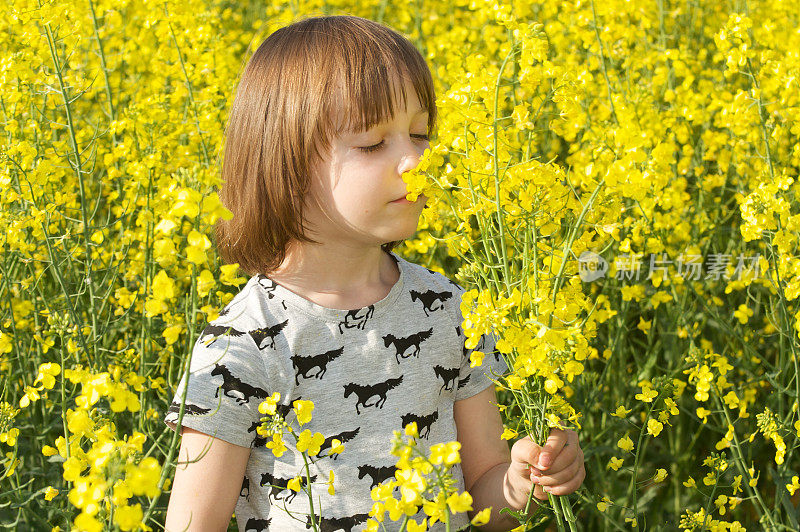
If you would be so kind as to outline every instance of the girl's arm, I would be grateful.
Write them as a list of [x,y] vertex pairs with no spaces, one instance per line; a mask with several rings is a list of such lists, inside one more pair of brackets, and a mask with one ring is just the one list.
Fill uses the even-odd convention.
[[227,530],[241,490],[246,466],[250,453],[250,448],[235,445],[187,427],[182,427],[181,443],[168,506],[165,524],[166,532],[218,531],[223,532]]
[[[507,477],[507,473],[511,464],[511,454],[506,441],[500,438],[503,431],[502,420],[498,409],[494,385],[490,385],[482,391],[472,396],[454,403],[454,415],[458,438],[461,444],[461,465],[466,489],[473,498],[473,511],[467,513],[471,520],[477,512],[487,507],[492,507],[490,521],[479,529],[487,531],[504,531],[519,527],[519,522],[507,515],[499,513],[502,508],[507,507],[513,510],[521,510],[527,502],[527,495],[522,496]],[[529,509],[532,513],[537,508],[534,501]]]

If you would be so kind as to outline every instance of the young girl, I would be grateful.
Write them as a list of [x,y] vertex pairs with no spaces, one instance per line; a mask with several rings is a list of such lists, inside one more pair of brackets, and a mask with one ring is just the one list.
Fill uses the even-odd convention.
[[[428,135],[435,127],[436,111],[432,77],[423,57],[407,39],[381,24],[349,15],[306,18],[274,32],[257,50],[244,70],[229,117],[220,198],[234,216],[215,229],[219,250],[225,263],[237,262],[252,277],[199,336],[164,422],[175,431],[180,419],[182,439],[166,520],[166,530],[225,530],[234,510],[240,531],[297,531],[310,529],[308,496],[288,488],[289,481],[307,472],[293,438],[285,435],[283,443],[258,435],[259,403],[279,392],[278,412],[297,428],[296,400],[313,402],[313,414],[300,428],[326,436],[309,470],[316,516],[321,530],[365,531],[372,506],[371,489],[394,475],[396,459],[390,452],[392,433],[416,421],[418,449],[427,454],[433,444],[459,440],[461,461],[451,470],[459,492],[470,491],[473,511],[452,516],[451,531],[466,526],[475,513],[491,505],[491,519],[482,530],[509,530],[519,523],[498,512],[503,508],[523,509],[533,487],[536,500],[574,492],[584,480],[583,456],[575,431],[553,430],[543,448],[522,437],[508,450],[491,378],[509,371],[489,334],[474,348],[485,354],[482,365],[472,368],[461,325],[463,288],[446,277],[403,259],[391,250],[415,232],[426,197],[410,203],[402,174],[414,168],[429,142]],[[335,438],[345,445],[342,453],[329,453]],[[384,517],[386,530],[397,530],[401,524]],[[420,524],[427,515],[420,510],[414,520]],[[334,495],[328,492],[331,470]],[[444,530],[439,521],[431,529]]]

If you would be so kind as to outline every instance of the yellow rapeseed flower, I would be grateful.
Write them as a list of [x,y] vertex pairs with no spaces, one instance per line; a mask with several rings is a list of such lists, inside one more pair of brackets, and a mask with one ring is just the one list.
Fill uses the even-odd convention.
[[610,414],[612,416],[621,418],[625,418],[632,410],[628,409],[621,405],[619,405],[616,410],[616,411]]
[[309,456],[315,456],[319,453],[321,446],[325,439],[324,435],[318,432],[313,433],[313,436],[309,429],[304,429],[299,436],[296,447],[299,452],[303,452],[307,451]]
[[456,513],[471,511],[473,499],[469,493],[465,491],[460,494],[453,493],[446,499],[451,512]]
[[650,418],[647,423],[647,429],[648,433],[655,437],[659,435],[663,428],[663,424],[656,419]]
[[277,403],[280,399],[281,395],[279,392],[274,392],[272,395],[260,403],[258,409],[261,414],[268,415],[270,416],[275,415],[277,407]]
[[292,490],[298,493],[301,489],[301,480],[300,476],[296,476],[290,480],[287,484],[287,488]]
[[491,511],[493,507],[490,506],[476,513],[470,523],[475,526],[478,527],[482,526],[489,522],[491,515]]
[[278,432],[272,434],[273,439],[265,444],[267,448],[271,449],[275,457],[280,458],[287,449],[282,439],[282,434]]
[[607,467],[609,467],[615,471],[618,471],[624,461],[625,460],[620,458],[614,457],[612,457],[609,461]]
[[623,450],[629,452],[633,449],[634,445],[633,442],[629,436],[625,435],[624,437],[619,439],[617,443],[618,447]]
[[789,492],[791,496],[794,496],[795,491],[799,489],[800,489],[800,478],[796,475],[791,478],[791,483],[786,484],[786,487]]
[[424,518],[421,523],[417,523],[415,520],[411,519],[408,520],[406,528],[407,532],[425,532],[427,529],[427,518]]
[[314,403],[309,400],[302,400],[298,399],[293,402],[293,407],[296,413],[297,420],[300,425],[307,423],[311,420],[312,416],[312,412],[314,408]]
[[331,496],[335,495],[335,491],[333,483],[334,483],[334,474],[333,470],[330,470],[329,473],[328,488],[328,492]]
[[329,455],[338,454],[344,451],[344,446],[342,442],[338,439],[334,438],[331,442],[331,446],[329,450]]

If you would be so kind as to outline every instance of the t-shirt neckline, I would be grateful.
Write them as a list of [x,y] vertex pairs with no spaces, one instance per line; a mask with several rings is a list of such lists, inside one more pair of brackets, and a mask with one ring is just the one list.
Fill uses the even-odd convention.
[[389,255],[394,259],[398,266],[399,272],[398,279],[384,298],[367,306],[348,310],[331,308],[320,305],[292,291],[263,274],[256,274],[257,284],[292,307],[303,312],[328,321],[338,322],[345,318],[348,314],[360,316],[365,311],[370,312],[371,317],[377,317],[394,304],[403,289],[406,275],[406,261],[392,251],[388,251]]

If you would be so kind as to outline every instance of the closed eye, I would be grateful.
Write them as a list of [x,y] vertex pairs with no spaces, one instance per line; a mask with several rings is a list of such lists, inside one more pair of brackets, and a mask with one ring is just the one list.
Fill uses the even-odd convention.
[[[363,152],[371,152],[379,150],[384,144],[383,140],[379,143],[371,146],[363,147],[358,148]],[[417,138],[421,140],[428,141],[430,137],[427,135],[411,135],[412,137]]]

